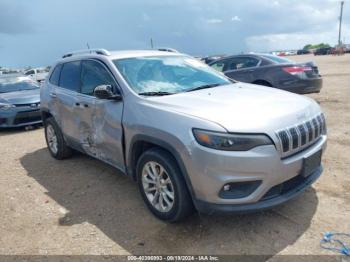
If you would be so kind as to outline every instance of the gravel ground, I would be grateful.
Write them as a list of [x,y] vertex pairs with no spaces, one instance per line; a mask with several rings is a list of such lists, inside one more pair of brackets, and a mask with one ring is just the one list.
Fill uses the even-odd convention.
[[329,135],[328,147],[323,159],[325,170],[321,178],[303,194],[284,205],[269,211],[254,214],[222,216],[204,216],[194,215],[182,224],[166,224],[156,219],[148,212],[139,195],[135,183],[110,166],[86,156],[79,154],[68,160],[58,161],[51,158],[46,147],[42,128],[30,131],[18,130],[0,131],[0,220],[0,254],[45,255],[62,255],[97,254],[111,255],[122,254],[260,254],[268,255],[283,254],[331,254],[319,248],[319,241],[324,231],[335,231],[350,232],[350,176],[348,172],[350,165],[350,55],[339,56],[305,56],[291,57],[297,61],[316,61],[324,78],[324,86],[320,94],[309,95],[320,103],[326,115]]

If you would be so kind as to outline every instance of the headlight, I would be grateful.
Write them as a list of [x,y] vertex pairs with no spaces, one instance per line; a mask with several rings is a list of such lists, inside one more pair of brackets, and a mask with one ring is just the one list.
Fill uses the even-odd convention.
[[0,110],[6,110],[16,107],[14,105],[5,103],[0,103]]
[[265,145],[273,145],[272,140],[268,136],[264,135],[233,134],[214,132],[197,129],[193,129],[193,133],[196,140],[200,145],[211,148],[219,150],[230,151],[246,151],[258,146]]

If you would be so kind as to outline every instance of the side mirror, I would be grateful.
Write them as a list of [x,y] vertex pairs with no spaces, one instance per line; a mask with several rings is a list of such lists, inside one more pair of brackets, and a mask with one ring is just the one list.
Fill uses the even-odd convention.
[[122,96],[119,94],[115,94],[117,93],[113,92],[113,86],[109,85],[100,85],[95,88],[93,93],[96,98],[103,99],[114,100],[118,101],[122,100]]

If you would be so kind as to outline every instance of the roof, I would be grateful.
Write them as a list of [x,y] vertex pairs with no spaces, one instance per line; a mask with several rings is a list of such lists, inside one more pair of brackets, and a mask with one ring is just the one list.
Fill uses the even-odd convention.
[[125,50],[123,51],[111,51],[110,54],[111,59],[118,59],[135,57],[154,56],[175,56],[182,55],[181,53],[169,52],[165,51],[151,50]]
[[89,50],[85,50],[81,51],[73,52],[70,54],[65,56],[63,59],[75,57],[100,57],[102,56],[112,60],[117,59],[130,58],[134,57],[155,56],[176,56],[183,55],[183,54],[172,52],[153,50],[130,50],[114,51],[110,51],[104,50],[108,53],[106,54],[96,54],[96,52],[89,52]]

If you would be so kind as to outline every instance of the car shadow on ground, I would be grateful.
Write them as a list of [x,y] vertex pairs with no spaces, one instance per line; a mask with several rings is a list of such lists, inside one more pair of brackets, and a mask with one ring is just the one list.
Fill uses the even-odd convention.
[[314,189],[310,188],[300,196],[284,205],[269,211],[257,213],[241,215],[209,216],[195,214],[182,223],[176,224],[168,224],[158,220],[150,214],[143,203],[136,186],[132,180],[106,164],[81,154],[77,154],[70,159],[59,161],[52,159],[47,149],[40,149],[21,158],[21,163],[29,175],[47,190],[47,195],[69,212],[58,219],[59,226],[67,226],[87,222],[96,226],[107,236],[130,253],[137,254],[245,254],[274,255],[295,242],[309,227],[318,205],[318,199]]

